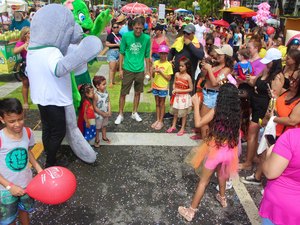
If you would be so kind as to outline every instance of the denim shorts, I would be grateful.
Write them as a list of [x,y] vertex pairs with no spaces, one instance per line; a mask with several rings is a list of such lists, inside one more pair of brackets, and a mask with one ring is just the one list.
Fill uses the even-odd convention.
[[167,97],[168,93],[168,90],[163,90],[153,89],[152,92],[153,95],[156,96],[163,98]]
[[118,61],[119,59],[119,49],[109,49],[107,53],[107,61],[109,62]]
[[203,96],[204,100],[203,99],[203,104],[209,108],[214,108],[216,106],[217,96],[218,96],[218,92],[212,92],[207,89],[204,88],[202,92],[203,92]]
[[272,221],[267,218],[262,218],[262,225],[275,225]]
[[18,215],[18,210],[20,210],[28,212],[33,212],[34,200],[31,198],[26,194],[20,197],[12,196],[10,192],[6,190],[2,190],[4,191],[0,191],[0,224],[9,224],[16,220],[16,219]]

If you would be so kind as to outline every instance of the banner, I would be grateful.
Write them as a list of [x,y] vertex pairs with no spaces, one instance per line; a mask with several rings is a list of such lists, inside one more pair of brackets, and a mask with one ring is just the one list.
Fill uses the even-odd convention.
[[157,18],[161,19],[165,19],[165,4],[159,4],[159,17]]

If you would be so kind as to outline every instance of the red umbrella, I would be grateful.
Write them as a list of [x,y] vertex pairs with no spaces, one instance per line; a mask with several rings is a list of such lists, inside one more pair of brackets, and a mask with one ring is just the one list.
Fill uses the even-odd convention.
[[229,27],[229,23],[226,21],[222,19],[220,20],[216,20],[211,23],[215,25],[217,26],[228,27]]
[[121,12],[123,13],[140,14],[145,14],[152,13],[152,10],[147,6],[143,4],[136,2],[134,3],[127,4],[121,8]]
[[241,15],[242,18],[249,18],[257,15],[257,13],[255,12],[235,12],[237,13],[233,13],[231,14]]

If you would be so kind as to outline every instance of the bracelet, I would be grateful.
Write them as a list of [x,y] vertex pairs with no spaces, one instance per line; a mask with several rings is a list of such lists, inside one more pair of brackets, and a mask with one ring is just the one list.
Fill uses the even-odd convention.
[[10,182],[8,186],[7,184],[6,188],[5,186],[6,190],[10,190],[11,188],[14,184],[11,182]]

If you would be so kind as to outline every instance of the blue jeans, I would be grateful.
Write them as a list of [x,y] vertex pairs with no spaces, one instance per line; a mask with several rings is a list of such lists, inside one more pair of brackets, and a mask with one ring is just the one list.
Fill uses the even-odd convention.
[[272,221],[267,218],[262,218],[262,225],[275,225]]

